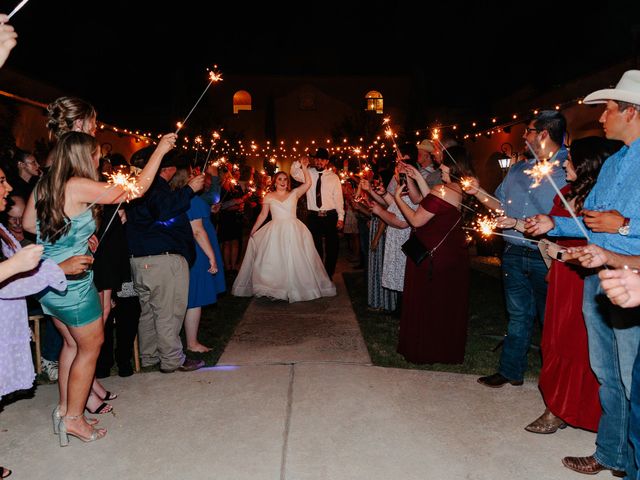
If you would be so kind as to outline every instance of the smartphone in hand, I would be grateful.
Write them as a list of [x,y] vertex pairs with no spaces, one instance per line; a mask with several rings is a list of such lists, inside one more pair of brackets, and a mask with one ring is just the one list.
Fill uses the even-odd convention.
[[399,185],[406,185],[407,183],[407,174],[405,173],[399,173]]

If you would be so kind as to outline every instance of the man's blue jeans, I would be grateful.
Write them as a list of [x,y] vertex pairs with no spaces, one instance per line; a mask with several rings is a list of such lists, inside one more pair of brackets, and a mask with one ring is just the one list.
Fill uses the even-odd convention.
[[502,262],[503,283],[508,317],[507,335],[504,341],[498,372],[510,380],[521,381],[528,366],[527,355],[529,349],[536,313],[542,325],[545,307],[547,286],[545,279],[548,270],[538,250],[514,245],[507,244],[504,251]]
[[583,306],[583,311],[588,335],[589,355],[591,367],[600,383],[599,395],[602,408],[602,414],[597,432],[595,458],[601,464],[607,467],[626,471],[629,478],[635,478],[636,468],[629,442],[629,400],[631,393],[631,382],[634,363],[637,355],[640,338],[640,329],[637,319],[637,311],[621,309],[612,305],[603,293],[597,275],[591,275],[585,278]]
[[[630,408],[629,437],[635,453],[635,461],[636,469],[640,462],[640,355],[637,355],[634,365],[633,372]],[[640,480],[640,471],[636,471],[636,480]]]

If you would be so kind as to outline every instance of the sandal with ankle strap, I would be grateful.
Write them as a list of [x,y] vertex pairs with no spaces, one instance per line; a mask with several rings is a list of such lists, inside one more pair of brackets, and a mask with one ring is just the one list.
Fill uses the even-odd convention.
[[76,420],[83,417],[83,415],[79,415],[75,416],[63,416],[59,426],[59,439],[61,448],[69,445],[69,436],[73,436],[85,442],[92,442],[100,439],[104,437],[107,433],[106,429],[97,429],[94,427],[92,427],[90,437],[85,437],[76,433],[68,432],[64,419]]
[[[58,404],[52,412],[52,417],[53,431],[55,435],[59,434],[59,425],[61,421],[62,417],[60,414],[60,407]],[[91,427],[99,423],[99,419],[87,417],[85,415],[85,420]]]
[[99,414],[104,414],[109,413],[113,410],[113,406],[105,402],[103,402],[94,410],[93,411],[87,407],[85,407],[85,410],[92,414],[96,415]]
[[100,396],[96,394],[96,395],[99,398],[104,401],[108,401],[116,399],[118,396],[118,394],[105,390],[105,396],[101,398]]

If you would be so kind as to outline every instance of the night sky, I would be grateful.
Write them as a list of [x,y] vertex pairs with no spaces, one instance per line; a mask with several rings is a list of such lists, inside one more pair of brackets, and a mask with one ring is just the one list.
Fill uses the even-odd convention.
[[[102,121],[144,129],[170,129],[171,108],[177,98],[196,99],[206,84],[206,68],[217,62],[224,74],[334,75],[339,74],[388,75],[397,73],[413,76],[440,105],[466,106],[480,114],[489,110],[492,101],[528,84],[541,90],[640,54],[640,1],[608,1],[585,9],[585,2],[483,1],[468,2],[448,1],[411,8],[404,2],[303,2],[286,11],[276,2],[264,2],[253,8],[247,2],[213,2],[189,0],[173,2],[171,7],[160,1],[69,1],[31,0],[11,21],[21,37],[7,65],[96,104]],[[0,6],[7,13],[19,2],[2,0]]]

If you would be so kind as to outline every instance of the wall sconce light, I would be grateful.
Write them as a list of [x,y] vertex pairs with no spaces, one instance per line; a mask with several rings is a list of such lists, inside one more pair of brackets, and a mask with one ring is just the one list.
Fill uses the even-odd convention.
[[502,156],[497,159],[499,165],[504,175],[510,167],[513,156],[517,157],[517,152],[513,152],[513,147],[510,143],[506,142],[501,145],[501,150]]

